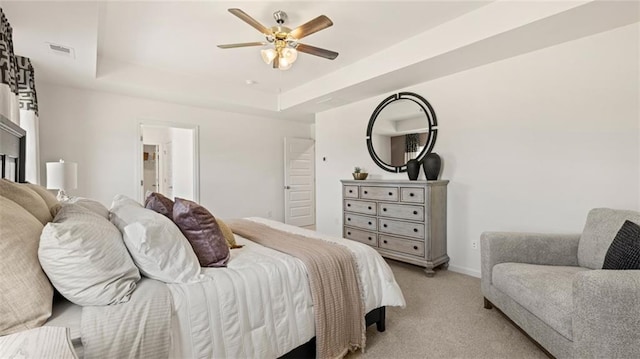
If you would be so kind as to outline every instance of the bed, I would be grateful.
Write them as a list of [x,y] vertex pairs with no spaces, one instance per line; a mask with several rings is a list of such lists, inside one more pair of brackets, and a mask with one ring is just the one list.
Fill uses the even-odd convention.
[[[314,308],[305,266],[299,259],[236,235],[236,240],[244,248],[232,250],[227,268],[203,268],[204,279],[195,283],[167,284],[143,276],[128,303],[101,307],[90,306],[84,307],[72,303],[60,296],[55,299],[51,316],[44,325],[69,327],[71,339],[78,356],[95,357],[105,353],[99,350],[123,343],[148,340],[143,332],[140,338],[121,338],[128,325],[130,330],[151,332],[160,330],[169,344],[168,357],[239,357],[281,358],[314,357],[316,353],[316,336],[314,324]],[[355,259],[365,313],[366,326],[376,324],[378,331],[385,331],[385,306],[405,306],[405,301],[389,267],[374,249],[357,242],[326,236],[316,232],[261,218],[249,218],[248,220],[285,233],[316,239],[333,245],[337,244],[346,247]],[[16,182],[24,182],[24,131],[3,118],[0,124],[0,157],[3,177]],[[153,319],[153,312],[140,320],[137,316],[160,301],[162,293],[167,293],[170,321]],[[146,353],[128,351],[134,356],[151,356]],[[158,324],[146,325],[154,320]],[[143,326],[137,320],[145,321]]]

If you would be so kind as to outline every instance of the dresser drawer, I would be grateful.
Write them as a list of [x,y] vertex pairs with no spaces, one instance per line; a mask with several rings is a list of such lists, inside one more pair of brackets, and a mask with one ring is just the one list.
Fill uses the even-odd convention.
[[370,202],[354,200],[344,200],[344,210],[347,211],[366,214],[373,215],[377,215],[377,209],[376,202]]
[[343,196],[346,198],[358,198],[358,186],[343,186]]
[[384,235],[379,235],[379,247],[382,248],[399,252],[416,256],[421,257],[425,257],[425,247],[423,241],[419,241],[400,238],[393,237]]
[[424,206],[398,204],[382,203],[378,203],[378,211],[379,215],[383,217],[387,217],[405,219],[424,222]]
[[411,237],[418,238],[424,238],[425,228],[424,224],[418,223],[405,222],[393,220],[385,219],[379,219],[379,231],[382,232]]
[[361,186],[360,189],[360,198],[365,199],[379,200],[390,201],[398,201],[398,187],[381,187],[365,186]]
[[344,238],[350,239],[370,245],[377,248],[378,243],[377,238],[377,234],[374,232],[370,232],[353,228],[344,227]]
[[374,231],[377,230],[377,225],[375,217],[370,217],[348,213],[345,213],[344,218],[344,225],[356,227]]
[[401,202],[421,203],[425,203],[424,202],[425,193],[423,188],[401,188],[401,194],[400,198]]

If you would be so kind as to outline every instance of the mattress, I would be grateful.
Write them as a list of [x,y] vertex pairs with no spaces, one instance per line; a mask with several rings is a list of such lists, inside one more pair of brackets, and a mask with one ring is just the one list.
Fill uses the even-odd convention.
[[[198,283],[168,285],[174,300],[174,315],[172,319],[171,357],[262,358],[276,358],[307,342],[315,335],[312,299],[305,268],[301,260],[257,244],[237,235],[237,243],[246,247],[230,251],[232,256],[227,268],[204,268],[206,280]],[[278,229],[345,245],[355,255],[367,312],[382,306],[405,306],[405,301],[389,267],[375,250],[368,246],[357,242],[322,235],[316,232],[260,218],[248,218]]]

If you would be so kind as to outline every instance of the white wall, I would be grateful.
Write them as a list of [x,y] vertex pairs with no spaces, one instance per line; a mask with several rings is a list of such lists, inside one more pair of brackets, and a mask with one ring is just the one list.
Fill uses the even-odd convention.
[[[434,108],[438,118],[439,132],[434,151],[440,154],[444,163],[442,178],[451,180],[448,189],[448,249],[452,269],[479,276],[480,252],[471,248],[471,241],[478,240],[483,231],[581,232],[588,210],[594,207],[640,209],[639,99],[638,54],[639,28],[636,24],[516,57],[397,91],[412,91],[426,97]],[[370,158],[366,148],[365,135],[368,120],[376,105],[390,94],[384,95],[316,114],[317,186],[317,227],[319,231],[341,235],[341,179],[349,178],[353,167],[357,165],[367,168],[372,178],[407,179],[406,174],[392,174],[379,169]]]
[[78,189],[70,192],[71,195],[92,197],[109,206],[114,195],[123,194],[135,198],[137,194],[136,174],[138,141],[137,134],[139,121],[163,121],[198,125],[200,133],[200,202],[218,216],[224,218],[248,216],[268,217],[268,213],[272,212],[275,219],[283,219],[284,205],[282,188],[283,184],[283,140],[284,136],[301,137],[310,137],[310,125],[174,104],[106,93],[37,83],[40,115],[41,157],[43,163],[61,158],[78,163]]

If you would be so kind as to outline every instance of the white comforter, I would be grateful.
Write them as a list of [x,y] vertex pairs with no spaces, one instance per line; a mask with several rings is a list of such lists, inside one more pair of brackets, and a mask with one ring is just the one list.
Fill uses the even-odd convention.
[[[227,268],[205,268],[206,281],[190,284],[168,284],[174,303],[174,314],[172,322],[171,358],[277,358],[315,337],[313,306],[305,268],[300,260],[237,236],[237,244],[244,244],[244,248],[231,250],[232,256]],[[389,267],[375,250],[368,246],[357,242],[327,236],[311,231],[260,218],[248,218],[275,228],[344,245],[354,253],[357,263],[367,312],[381,306],[405,306],[405,301]]]

